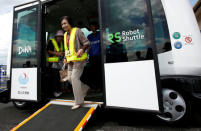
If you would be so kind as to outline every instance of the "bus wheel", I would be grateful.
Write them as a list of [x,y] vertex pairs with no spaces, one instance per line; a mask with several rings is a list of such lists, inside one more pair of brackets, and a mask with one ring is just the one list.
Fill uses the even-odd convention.
[[175,90],[166,88],[163,88],[162,91],[163,98],[163,102],[164,112],[161,114],[156,116],[158,117],[158,118],[167,123],[175,123],[186,120],[189,116],[190,110],[189,101],[186,100],[182,94]]
[[27,107],[27,102],[21,101],[12,101],[15,107],[20,108],[18,109],[22,109],[26,107]]

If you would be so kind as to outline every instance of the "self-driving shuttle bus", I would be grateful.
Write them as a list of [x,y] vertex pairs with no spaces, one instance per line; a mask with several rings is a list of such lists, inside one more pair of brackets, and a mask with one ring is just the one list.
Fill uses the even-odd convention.
[[[89,22],[94,21],[99,22],[99,29],[101,33],[101,47],[103,83],[103,92],[94,94],[89,99],[92,101],[102,101],[105,108],[119,108],[123,110],[135,110],[155,113],[162,120],[166,122],[177,122],[188,118],[191,104],[195,98],[201,100],[201,88],[200,84],[201,66],[201,38],[199,29],[189,0],[72,0],[48,0],[46,1],[35,1],[14,7],[13,29],[10,78],[9,90],[10,92],[10,98],[17,107],[21,107],[30,102],[38,102],[51,97],[49,97],[48,93],[52,85],[50,80],[51,74],[47,74],[46,49],[46,44],[49,39],[53,37],[55,32],[61,28],[60,19],[63,16],[71,16],[75,26],[80,28],[86,36],[91,33],[89,29]],[[62,99],[73,99],[72,94],[71,97],[67,96]]]

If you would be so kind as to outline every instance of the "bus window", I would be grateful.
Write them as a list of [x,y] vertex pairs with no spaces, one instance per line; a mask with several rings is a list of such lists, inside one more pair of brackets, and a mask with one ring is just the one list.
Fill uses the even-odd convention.
[[151,1],[152,11],[153,20],[154,28],[155,39],[157,50],[158,55],[160,53],[161,53],[169,51],[173,50],[172,49],[170,41],[170,38],[169,31],[167,23],[165,14],[162,4],[160,0],[153,0],[155,1]]
[[[149,32],[150,30],[149,17],[147,9],[146,1],[144,0],[135,0],[137,1],[129,0],[124,1],[122,0],[106,0],[108,1],[103,1],[103,9],[102,16],[103,24],[102,22],[103,32],[103,42],[105,49],[105,62],[107,63],[120,62],[127,62],[141,60],[145,60],[147,55],[148,49],[150,50],[151,48],[149,45],[151,44],[150,37],[151,37]],[[148,52],[152,53],[152,50]],[[152,54],[148,55],[152,57]]]
[[36,7],[31,7],[24,10],[20,10],[16,12],[15,11],[14,26],[14,37],[13,41],[12,60],[12,66],[13,68],[32,67],[37,66],[36,46],[37,46],[37,23],[37,7],[35,6]]

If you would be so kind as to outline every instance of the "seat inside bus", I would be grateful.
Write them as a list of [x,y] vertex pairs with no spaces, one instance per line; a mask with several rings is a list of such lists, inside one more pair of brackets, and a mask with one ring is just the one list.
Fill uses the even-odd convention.
[[[89,24],[90,22],[94,22],[99,23],[98,10],[98,1],[96,0],[72,0],[74,1],[66,0],[62,0],[58,1],[55,1],[44,4],[46,12],[44,16],[43,15],[43,19],[45,26],[45,39],[46,43],[52,38],[54,38],[54,36],[57,30],[62,29],[60,20],[62,16],[69,16],[72,18],[74,26],[80,28],[84,34],[86,38],[91,33],[92,33],[89,28]],[[85,100],[96,101],[103,101],[103,92],[101,91],[93,91],[89,93]],[[73,97],[72,91],[71,93],[65,93],[60,97],[58,98],[68,99],[72,99]],[[71,89],[72,87],[69,83],[65,86],[70,86]],[[85,65],[88,66],[88,64]]]

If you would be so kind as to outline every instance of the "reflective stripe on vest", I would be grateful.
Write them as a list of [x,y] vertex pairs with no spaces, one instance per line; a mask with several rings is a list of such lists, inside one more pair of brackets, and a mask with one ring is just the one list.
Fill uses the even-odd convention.
[[[47,57],[46,60],[48,62],[58,62],[59,61],[59,57],[55,56],[51,57]],[[60,51],[60,50],[57,43],[55,39],[51,39],[53,45],[57,53],[58,52]],[[63,50],[63,43],[62,42],[60,43],[61,53]]]
[[73,62],[82,61],[86,60],[88,57],[87,53],[85,51],[82,56],[78,58],[77,55],[77,53],[75,51],[75,39],[77,28],[72,28],[71,32],[70,33],[69,47],[67,47],[67,41],[68,43],[67,38],[67,32],[65,32],[64,37],[64,42],[65,56],[67,60],[67,63]]
[[50,62],[58,62],[59,60],[59,58],[57,57],[47,57],[47,61]]

